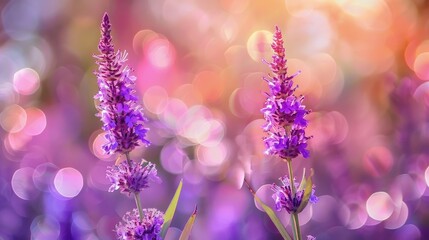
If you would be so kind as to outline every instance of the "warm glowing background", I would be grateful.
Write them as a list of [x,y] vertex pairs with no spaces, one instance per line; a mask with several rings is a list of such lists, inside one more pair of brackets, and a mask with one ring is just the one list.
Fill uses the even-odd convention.
[[[136,149],[131,156],[137,159],[144,158],[156,163],[163,182],[143,192],[143,206],[165,210],[180,179],[184,178],[184,187],[170,237],[179,234],[194,207],[198,205],[199,213],[192,233],[193,239],[237,239],[256,240],[280,238],[269,218],[255,206],[252,196],[242,183],[246,176],[263,200],[273,206],[269,184],[286,173],[286,164],[263,155],[261,109],[267,87],[261,77],[270,70],[260,59],[270,60],[271,51],[269,45],[275,24],[284,31],[290,72],[303,71],[296,79],[300,87],[298,92],[306,95],[305,104],[314,111],[310,114],[311,158],[294,160],[295,173],[300,177],[304,166],[315,168],[314,182],[321,201],[301,214],[302,232],[323,239],[428,239],[429,232],[429,4],[422,0],[220,0],[206,1],[184,0],[93,1],[50,0],[0,1],[0,129],[1,144],[0,167],[0,240],[19,239],[112,239],[114,226],[123,214],[134,206],[134,200],[116,192],[109,193],[105,170],[116,158],[103,156],[100,147],[104,140],[100,122],[95,116],[93,97],[97,90],[93,54],[97,52],[101,16],[106,11],[110,14],[115,48],[129,51],[129,64],[138,78],[137,89],[149,119],[151,147]],[[278,214],[287,225],[290,220],[283,211]]]

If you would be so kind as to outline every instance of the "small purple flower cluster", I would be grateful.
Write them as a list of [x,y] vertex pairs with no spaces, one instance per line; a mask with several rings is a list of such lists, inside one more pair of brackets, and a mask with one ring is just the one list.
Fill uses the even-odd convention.
[[309,122],[305,118],[309,112],[302,103],[305,98],[302,96],[298,97],[294,95],[296,87],[293,87],[293,79],[297,74],[288,76],[286,63],[285,52],[283,45],[283,40],[281,32],[277,26],[274,36],[274,40],[271,46],[274,51],[273,60],[269,65],[273,73],[266,78],[264,78],[268,83],[270,90],[266,97],[265,107],[261,110],[267,123],[262,128],[269,134],[264,139],[266,147],[266,154],[271,155],[277,155],[283,159],[290,159],[295,158],[300,154],[305,158],[309,157],[309,152],[307,149],[307,141],[310,137],[305,136],[305,130]]
[[[304,190],[297,190],[294,196],[293,192],[292,194],[291,183],[289,177],[286,176],[279,178],[283,185],[284,186],[278,186],[273,183],[271,188],[275,193],[273,194],[273,198],[275,202],[276,210],[281,212],[281,209],[285,209],[289,213],[296,213],[301,204],[304,193]],[[314,195],[314,185],[308,202],[315,203],[318,201],[318,197]],[[294,179],[294,185],[295,189],[299,189],[299,185]]]
[[161,240],[160,234],[162,226],[164,222],[164,214],[156,209],[151,208],[149,209],[143,209],[143,213],[144,215],[143,219],[140,219],[138,210],[136,208],[131,212],[127,212],[123,217],[123,221],[116,225],[115,229],[118,239],[125,240],[130,240],[128,239],[137,240]]
[[147,121],[143,114],[141,105],[137,104],[137,99],[134,88],[135,77],[130,74],[130,69],[123,64],[127,61],[127,52],[115,52],[112,42],[112,38],[110,34],[111,26],[108,15],[105,13],[101,26],[102,36],[98,48],[101,54],[95,56],[99,68],[96,73],[99,88],[99,92],[95,95],[95,99],[99,101],[97,108],[99,112],[97,115],[103,123],[103,130],[106,131],[106,138],[109,142],[103,146],[104,151],[109,154],[118,153],[124,154],[129,152],[141,144],[149,145],[149,141],[145,138],[148,129],[143,126],[144,122]]
[[143,160],[140,164],[136,162],[131,160],[129,163],[125,161],[121,162],[120,164],[109,167],[106,173],[108,178],[112,184],[110,188],[109,187],[109,192],[113,192],[115,190],[119,190],[123,193],[130,195],[132,193],[138,193],[145,188],[149,188],[149,181],[160,183],[161,181],[157,175],[157,171],[154,164]]
[[99,44],[98,48],[101,54],[95,56],[99,68],[96,74],[98,82],[99,91],[94,97],[99,103],[95,105],[99,111],[98,115],[103,123],[102,129],[106,132],[106,136],[108,143],[103,146],[104,151],[108,154],[118,153],[126,156],[126,161],[123,161],[117,165],[108,168],[106,175],[112,184],[108,191],[120,190],[123,193],[129,195],[134,194],[138,209],[128,212],[123,218],[123,222],[116,225],[116,231],[118,239],[131,240],[139,239],[146,240],[161,240],[160,233],[164,220],[163,218],[164,214],[156,209],[141,209],[139,194],[143,189],[149,187],[149,181],[156,182],[160,182],[155,165],[143,160],[140,164],[129,158],[129,154],[134,148],[142,143],[145,145],[149,145],[146,135],[148,129],[144,127],[144,123],[147,121],[143,115],[142,108],[137,102],[134,86],[135,81],[135,77],[130,75],[130,69],[125,65],[127,54],[119,52],[115,53],[110,33],[111,27],[107,12],[103,17],[101,28],[102,35]]

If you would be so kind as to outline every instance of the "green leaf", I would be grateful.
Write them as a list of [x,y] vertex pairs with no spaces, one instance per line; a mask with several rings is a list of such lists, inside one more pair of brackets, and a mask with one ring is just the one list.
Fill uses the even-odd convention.
[[193,213],[188,220],[183,230],[181,235],[180,236],[179,240],[188,240],[189,237],[194,223],[196,218],[197,212],[197,205]]
[[[314,173],[313,169],[310,169],[310,175],[305,181],[303,175],[303,182],[302,180],[300,187],[299,185],[299,189],[303,189],[304,191],[304,193],[302,201],[298,209],[297,208],[297,213],[298,213],[302,212],[307,205],[312,192],[313,185],[312,181],[312,177]],[[305,171],[304,172],[305,174]]]
[[276,227],[277,229],[284,239],[288,240],[292,240],[285,228],[278,218],[275,213],[270,207],[263,203],[261,199],[256,195],[256,193],[250,186],[245,179],[245,182],[249,190],[252,194],[259,205],[263,208],[265,212],[269,217]]
[[301,181],[299,186],[298,187],[298,191],[303,190],[306,180],[305,177],[306,170],[307,169],[303,168],[303,172]]
[[173,197],[164,215],[164,222],[162,227],[161,234],[162,239],[164,239],[168,229],[170,226],[175,213],[178,202],[181,192],[183,183],[183,179],[182,179],[179,184]]

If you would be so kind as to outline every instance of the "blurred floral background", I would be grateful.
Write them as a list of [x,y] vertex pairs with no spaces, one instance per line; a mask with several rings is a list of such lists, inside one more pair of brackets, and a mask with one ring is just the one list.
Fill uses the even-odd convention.
[[[276,25],[283,30],[290,74],[303,71],[295,80],[299,85],[298,93],[306,95],[304,103],[311,109],[309,131],[314,137],[310,142],[311,158],[294,160],[295,173],[300,180],[302,168],[315,168],[314,182],[320,201],[300,214],[303,235],[311,234],[319,239],[428,239],[429,232],[429,4],[423,0],[222,0],[208,1],[182,0],[89,1],[53,0],[1,0],[0,5],[0,239],[114,239],[113,228],[123,214],[134,206],[134,200],[117,193],[107,193],[109,183],[105,176],[106,167],[116,162],[114,157],[106,158],[101,149],[104,140],[93,99],[97,89],[93,54],[97,54],[101,17],[106,10],[110,15],[115,48],[129,52],[129,64],[137,78],[138,93],[149,120],[151,146],[132,151],[134,159],[142,158],[156,163],[163,182],[142,192],[143,206],[165,210],[180,180],[184,179],[183,190],[169,236],[176,239],[196,204],[199,210],[191,239],[281,239],[275,227],[255,203],[242,181],[246,178],[264,201],[273,208],[270,185],[287,172],[286,165],[280,161],[263,155],[262,108],[267,87],[262,77],[270,71],[262,59],[271,60],[270,42]],[[277,213],[286,226],[290,221],[285,211]]]

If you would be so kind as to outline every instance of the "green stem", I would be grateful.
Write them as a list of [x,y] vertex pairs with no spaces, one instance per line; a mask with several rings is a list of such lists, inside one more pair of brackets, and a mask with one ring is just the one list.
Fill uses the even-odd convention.
[[[140,221],[144,220],[143,219],[143,213],[141,203],[141,201],[139,197],[139,193],[135,192],[134,195],[134,197],[139,214]],[[129,153],[125,153],[127,162],[129,165],[130,167],[131,165],[131,161],[132,161],[129,156]]]
[[297,240],[302,240],[301,235],[299,223],[298,214],[296,213],[292,213],[291,216],[292,226],[294,239]]
[[139,212],[140,221],[144,220],[143,219],[143,213],[140,199],[138,193],[134,193],[134,196],[137,208]]
[[[292,227],[294,239],[296,240],[300,240],[302,239],[301,235],[299,222],[298,215],[297,213],[292,213],[291,216]],[[290,186],[291,186],[292,196],[294,196],[295,198],[296,192],[295,183],[294,179],[292,166],[291,164],[292,160],[290,158],[286,160],[289,172]]]

